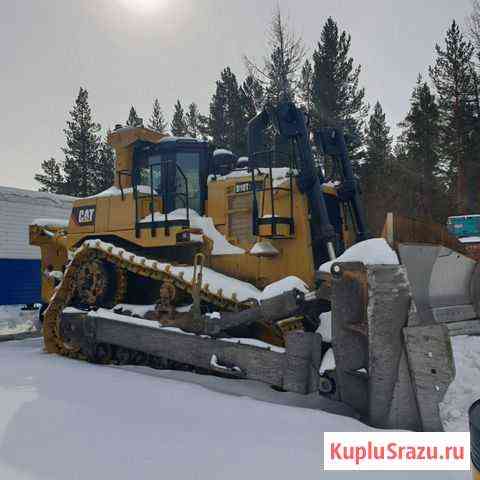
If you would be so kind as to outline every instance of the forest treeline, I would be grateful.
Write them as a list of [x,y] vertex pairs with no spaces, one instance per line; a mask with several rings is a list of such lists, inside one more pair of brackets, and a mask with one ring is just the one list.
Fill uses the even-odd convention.
[[[346,135],[349,152],[361,185],[368,221],[373,232],[380,232],[387,211],[396,211],[404,215],[443,223],[450,214],[480,213],[478,189],[480,182],[480,0],[473,0],[473,9],[466,26],[453,21],[442,40],[434,46],[435,60],[413,83],[407,115],[398,125],[399,135],[394,140],[379,98],[375,105],[367,105],[364,88],[360,83],[361,67],[351,55],[352,36],[329,17],[322,27],[318,41],[309,55],[302,39],[297,35],[279,10],[274,13],[269,29],[266,50],[262,62],[245,55],[246,76],[241,78],[227,66],[220,72],[207,112],[201,112],[196,103],[178,99],[173,107],[170,123],[159,99],[154,99],[145,125],[156,131],[205,139],[216,146],[230,149],[239,156],[247,154],[246,124],[269,102],[292,100],[307,113],[311,132],[323,126],[341,127]],[[100,125],[94,121],[86,89],[80,88],[65,128],[64,160],[51,158],[42,162],[42,171],[34,176],[41,185],[41,190],[77,196],[88,196],[110,187],[113,182],[114,152],[102,136]],[[144,123],[132,105],[125,125],[139,125]],[[327,177],[333,173],[318,155]]]

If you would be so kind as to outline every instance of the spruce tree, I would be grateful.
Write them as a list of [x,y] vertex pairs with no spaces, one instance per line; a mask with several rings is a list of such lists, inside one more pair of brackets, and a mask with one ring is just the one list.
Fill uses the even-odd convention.
[[174,113],[172,118],[171,127],[171,131],[172,135],[180,137],[187,135],[187,126],[184,112],[183,108],[179,99],[178,99],[174,107]]
[[148,126],[149,129],[162,133],[166,132],[167,128],[167,123],[160,105],[158,98],[154,100],[152,114],[149,121]]
[[189,105],[186,115],[185,116],[186,128],[188,136],[195,138],[199,137],[200,131],[200,115],[197,104],[193,102]]
[[391,182],[390,178],[392,163],[392,144],[393,140],[390,134],[390,128],[386,122],[386,118],[380,103],[377,101],[372,114],[369,119],[366,135],[366,149],[364,162],[361,168],[361,177],[363,186],[365,202],[368,220],[371,230],[376,233],[380,233],[388,210],[392,206],[388,199],[391,194],[389,186]]
[[88,94],[87,90],[81,87],[73,108],[70,112],[71,119],[67,121],[67,126],[64,130],[66,137],[66,146],[62,149],[65,155],[63,166],[66,193],[76,196],[87,196],[98,192],[95,184],[96,178],[95,174],[100,143],[100,138],[98,133],[100,129],[100,125],[93,121],[92,116],[91,109],[88,102]]
[[39,190],[42,191],[58,194],[66,193],[65,182],[61,170],[61,166],[52,156],[50,159],[42,162],[41,167],[44,172],[35,175],[34,179],[42,185]]
[[135,109],[133,105],[131,107],[128,118],[126,124],[127,126],[131,126],[135,127],[143,125],[143,122],[141,118],[139,118]]
[[244,155],[246,147],[246,119],[244,113],[238,83],[235,75],[228,66],[221,74],[221,80],[225,86],[226,102],[226,113],[225,117],[226,123],[227,143],[227,147],[232,149],[237,154]]
[[440,207],[444,205],[443,199],[445,192],[441,187],[442,180],[441,176],[442,172],[439,146],[440,142],[440,115],[437,103],[427,83],[419,76],[412,94],[410,109],[403,122],[398,125],[403,129],[398,142],[403,148],[401,155],[397,155],[396,163],[408,178],[401,186],[404,196],[412,199],[410,215],[444,222],[446,212]]
[[227,146],[228,141],[226,124],[227,108],[227,98],[225,86],[221,80],[216,81],[216,90],[212,97],[209,108],[208,129],[208,134],[213,144],[217,146]]
[[351,158],[355,160],[361,157],[364,121],[369,110],[364,101],[365,93],[364,89],[359,87],[360,66],[354,66],[354,59],[350,56],[351,36],[345,31],[340,32],[337,24],[330,16],[323,27],[320,40],[313,54],[313,63],[312,94],[313,128],[332,126],[342,128],[347,136],[347,145]]
[[474,49],[471,43],[465,39],[457,23],[454,21],[447,32],[444,46],[436,45],[436,61],[429,71],[437,93],[441,124],[440,137],[441,150],[443,158],[446,162],[449,170],[449,175],[452,180],[452,205],[457,214],[464,214],[474,209],[471,199],[475,197],[475,192],[470,191],[474,184],[469,188],[468,178],[473,176],[476,170],[474,162],[478,154],[476,137],[478,110],[476,79],[473,62]]

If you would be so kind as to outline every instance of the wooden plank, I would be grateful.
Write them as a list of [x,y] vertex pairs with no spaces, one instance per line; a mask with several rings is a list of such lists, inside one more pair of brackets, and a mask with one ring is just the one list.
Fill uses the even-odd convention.
[[429,244],[442,245],[467,256],[470,255],[465,246],[449,233],[445,226],[431,222],[403,216],[396,213],[389,213],[382,233],[388,242],[396,249],[399,243],[424,243]]

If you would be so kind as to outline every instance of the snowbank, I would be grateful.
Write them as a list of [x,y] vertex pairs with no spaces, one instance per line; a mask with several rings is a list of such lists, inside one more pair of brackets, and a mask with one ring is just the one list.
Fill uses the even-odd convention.
[[468,418],[467,413],[468,409],[473,402],[480,398],[480,337],[459,336],[451,338],[455,362],[456,374],[455,379],[449,387],[443,401],[440,405],[440,413],[445,430],[450,431],[468,431]]
[[0,338],[4,335],[11,335],[35,331],[38,324],[38,310],[22,310],[22,306],[18,305],[12,305],[6,306],[0,305]]
[[367,265],[397,265],[399,262],[397,255],[394,251],[383,238],[374,238],[356,244],[351,247],[335,260],[327,262],[321,265],[319,269],[320,271],[329,273],[332,265],[337,262],[362,262]]

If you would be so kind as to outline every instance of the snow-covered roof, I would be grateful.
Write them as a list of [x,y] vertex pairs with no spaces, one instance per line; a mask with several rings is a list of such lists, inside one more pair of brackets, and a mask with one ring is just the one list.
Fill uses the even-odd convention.
[[[108,197],[121,196],[122,192],[119,188],[113,186],[95,195],[90,196],[84,198],[101,198]],[[142,185],[138,185],[137,188],[138,193],[146,194],[150,194],[151,190],[150,186]],[[123,194],[125,195],[133,193],[133,188],[123,188]],[[153,194],[156,194],[155,190]]]
[[51,227],[51,226],[63,228],[67,228],[69,223],[69,219],[67,218],[62,219],[44,218],[37,218],[31,222],[31,225],[39,226],[44,227]]
[[458,219],[462,219],[471,218],[480,217],[480,214],[470,214],[466,215],[452,216],[448,217],[448,220]]
[[206,141],[202,139],[198,139],[191,137],[185,136],[179,137],[181,136],[168,136],[163,138],[162,138],[159,143],[163,143],[180,141],[189,142],[197,142],[206,143]]
[[233,154],[230,150],[224,149],[216,149],[213,154],[214,156],[221,155],[233,155]]
[[471,243],[480,243],[480,237],[478,236],[469,236],[471,237],[466,237],[458,238],[458,240],[462,243],[468,244]]
[[[29,245],[29,225],[37,219],[46,220],[50,225],[53,219],[68,219],[75,198],[67,196],[1,186],[0,191],[0,258],[11,259],[40,259],[40,248]],[[65,225],[65,220],[60,220],[61,224]],[[55,224],[60,223],[55,220]]]
[[123,132],[133,130],[138,128],[140,127],[127,125],[115,129],[114,132]]
[[0,201],[10,201],[15,202],[19,201],[30,202],[34,202],[41,201],[41,203],[55,205],[64,206],[66,202],[71,203],[77,199],[71,196],[54,194],[47,192],[43,192],[10,187],[4,186],[0,186]]

